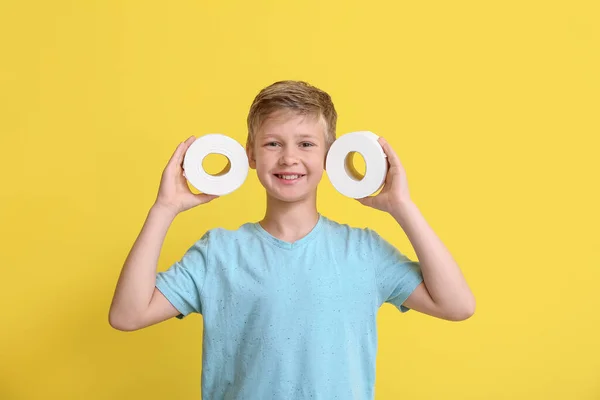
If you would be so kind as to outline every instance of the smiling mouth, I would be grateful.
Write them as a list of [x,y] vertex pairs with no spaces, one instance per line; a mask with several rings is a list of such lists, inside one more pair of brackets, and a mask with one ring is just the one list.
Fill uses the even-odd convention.
[[288,181],[292,181],[300,178],[306,175],[304,174],[274,174],[277,178]]

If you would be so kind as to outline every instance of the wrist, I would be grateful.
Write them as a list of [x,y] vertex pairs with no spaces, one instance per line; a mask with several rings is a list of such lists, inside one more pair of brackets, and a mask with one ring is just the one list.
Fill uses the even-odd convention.
[[393,207],[390,213],[395,220],[399,223],[405,222],[412,214],[418,211],[416,204],[411,200],[407,200],[397,204]]
[[150,210],[149,214],[160,216],[162,218],[166,218],[172,220],[177,216],[179,212],[173,207],[159,202],[155,202],[152,206]]

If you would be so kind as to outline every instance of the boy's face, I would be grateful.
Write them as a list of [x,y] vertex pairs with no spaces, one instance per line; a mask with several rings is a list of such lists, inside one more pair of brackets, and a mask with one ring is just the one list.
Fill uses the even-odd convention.
[[305,116],[283,111],[272,114],[262,125],[256,134],[253,148],[247,148],[250,167],[256,169],[258,178],[266,190],[268,195],[284,202],[296,202],[311,198],[316,195],[316,191],[323,174],[326,154],[325,135],[325,124],[321,117]]

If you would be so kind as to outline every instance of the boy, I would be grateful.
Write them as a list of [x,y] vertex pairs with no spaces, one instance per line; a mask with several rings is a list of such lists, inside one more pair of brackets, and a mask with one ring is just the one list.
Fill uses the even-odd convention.
[[411,261],[372,230],[354,228],[334,222],[318,213],[316,206],[317,186],[322,177],[327,151],[334,140],[337,115],[329,94],[303,82],[285,81],[275,83],[261,91],[254,100],[248,116],[247,154],[251,168],[255,169],[267,195],[266,216],[259,223],[246,223],[236,230],[214,229],[207,232],[167,271],[156,274],[157,261],[167,229],[178,213],[218,197],[191,193],[182,174],[182,162],[186,150],[195,139],[190,138],[178,146],[163,173],[158,196],[122,270],[108,317],[112,327],[126,331],[136,330],[173,317],[182,318],[192,312],[203,314],[204,324],[202,378],[202,398],[209,399],[370,399],[374,398],[375,360],[377,348],[376,313],[384,301],[393,304],[403,313],[410,309],[448,320],[464,320],[474,313],[474,298],[457,265],[410,199],[405,172],[396,154],[384,139],[379,140],[391,164],[384,187],[378,195],[358,200],[363,204],[389,213],[406,233],[420,261]]

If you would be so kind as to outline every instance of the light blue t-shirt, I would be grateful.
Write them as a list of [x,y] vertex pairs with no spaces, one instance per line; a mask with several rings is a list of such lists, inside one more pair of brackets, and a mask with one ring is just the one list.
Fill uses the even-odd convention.
[[241,399],[245,400],[296,399],[328,400],[373,399],[377,345],[376,313],[384,301],[393,304],[402,312],[409,310],[401,305],[423,279],[418,262],[410,260],[372,230],[356,228],[341,224],[320,215],[318,222],[310,233],[293,244],[277,239],[256,223],[246,223],[236,230],[214,229],[209,231],[166,271],[157,274],[156,286],[180,313],[180,319],[192,312],[203,314],[202,390],[202,399]]

